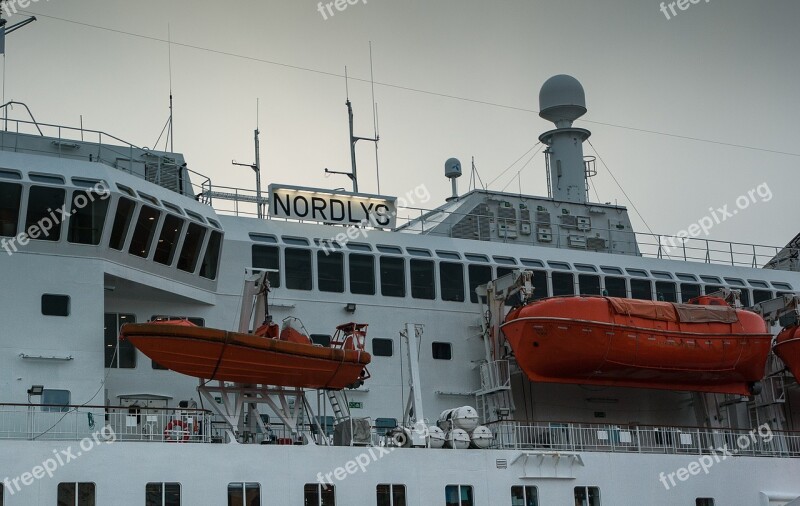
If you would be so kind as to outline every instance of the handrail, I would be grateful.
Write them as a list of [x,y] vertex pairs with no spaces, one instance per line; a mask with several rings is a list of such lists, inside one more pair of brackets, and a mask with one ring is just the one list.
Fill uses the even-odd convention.
[[[15,104],[18,105],[22,105],[26,110],[31,118],[32,122],[37,128],[41,136],[45,136],[44,135],[38,123],[35,119],[29,107],[25,103],[11,100],[0,106],[0,109],[4,109],[11,106]],[[7,130],[8,117],[7,116],[4,118],[5,124],[5,130]],[[14,121],[20,121],[18,120],[11,120]]]

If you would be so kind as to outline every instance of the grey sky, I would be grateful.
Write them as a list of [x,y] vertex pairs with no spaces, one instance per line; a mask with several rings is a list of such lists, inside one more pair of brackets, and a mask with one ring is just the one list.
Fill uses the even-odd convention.
[[[668,21],[654,0],[506,0],[370,0],[350,6],[325,21],[312,0],[211,2],[199,1],[40,0],[28,9],[41,15],[38,22],[8,37],[5,98],[26,101],[41,122],[77,125],[82,113],[85,127],[107,131],[138,145],[152,146],[168,116],[167,44],[45,17],[53,16],[165,40],[171,28],[176,150],[185,153],[192,169],[211,176],[215,184],[254,187],[250,171],[230,166],[230,159],[251,162],[256,97],[260,98],[264,184],[278,182],[335,188],[350,185],[343,177],[324,178],[322,168],[349,169],[344,79],[190,48],[185,44],[342,75],[346,64],[352,77],[369,78],[368,41],[373,40],[375,80],[385,83],[537,111],[539,86],[551,75],[568,72],[584,84],[589,111],[586,120],[800,154],[798,143],[800,61],[800,4],[795,0],[714,0],[693,5]],[[655,232],[674,233],[765,181],[774,192],[772,201],[755,205],[711,230],[714,239],[782,245],[800,229],[794,220],[799,157],[687,140],[582,121],[577,124],[593,131],[593,144]],[[551,127],[538,114],[376,85],[381,127],[381,183],[383,194],[401,194],[425,182],[438,205],[450,191],[441,166],[451,155],[461,159],[466,170],[473,155],[484,181],[492,180],[537,142],[538,135]],[[539,155],[514,179],[526,158],[491,187],[516,191],[546,195],[543,157]],[[373,134],[369,83],[350,81],[350,93],[356,112],[357,136]],[[361,191],[376,192],[373,148],[365,143],[358,151]],[[594,181],[601,200],[629,204],[603,166]]]

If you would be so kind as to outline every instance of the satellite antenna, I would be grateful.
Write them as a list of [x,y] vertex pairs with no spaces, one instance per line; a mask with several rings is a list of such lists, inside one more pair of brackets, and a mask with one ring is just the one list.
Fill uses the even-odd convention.
[[457,180],[462,174],[461,162],[456,158],[450,158],[445,163],[445,176],[451,180],[452,188],[452,196],[446,199],[447,202],[458,200],[459,197],[457,189]]

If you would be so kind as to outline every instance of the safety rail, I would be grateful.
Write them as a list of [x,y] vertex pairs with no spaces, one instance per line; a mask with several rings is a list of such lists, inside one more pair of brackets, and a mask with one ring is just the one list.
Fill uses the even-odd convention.
[[176,442],[211,442],[211,415],[209,411],[195,409],[105,406],[48,405],[36,404],[5,404],[0,404],[0,439],[47,440],[80,440],[99,435],[107,440],[124,441]]
[[748,430],[742,429],[646,426],[641,425],[591,424],[544,422],[535,423],[511,421],[504,421],[487,424],[495,436],[492,448],[499,449],[560,451],[700,455],[709,454],[765,457],[800,458],[800,432],[774,431],[765,426]]

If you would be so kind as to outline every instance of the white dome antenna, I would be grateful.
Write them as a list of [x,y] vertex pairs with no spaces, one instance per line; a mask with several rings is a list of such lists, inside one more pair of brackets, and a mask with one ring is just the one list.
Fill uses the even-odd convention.
[[445,200],[449,201],[456,200],[459,198],[457,188],[457,178],[461,177],[462,173],[462,169],[461,162],[456,158],[450,158],[445,163],[445,176],[451,180],[452,188],[452,196]]
[[558,75],[548,79],[543,85],[539,93],[540,117],[554,123],[557,128],[541,135],[538,139],[549,147],[545,151],[546,161],[550,182],[550,195],[554,200],[583,203],[587,202],[588,187],[587,178],[587,169],[584,160],[582,143],[590,137],[591,132],[585,129],[572,127],[572,123],[587,112],[584,89],[578,80],[568,75]]

